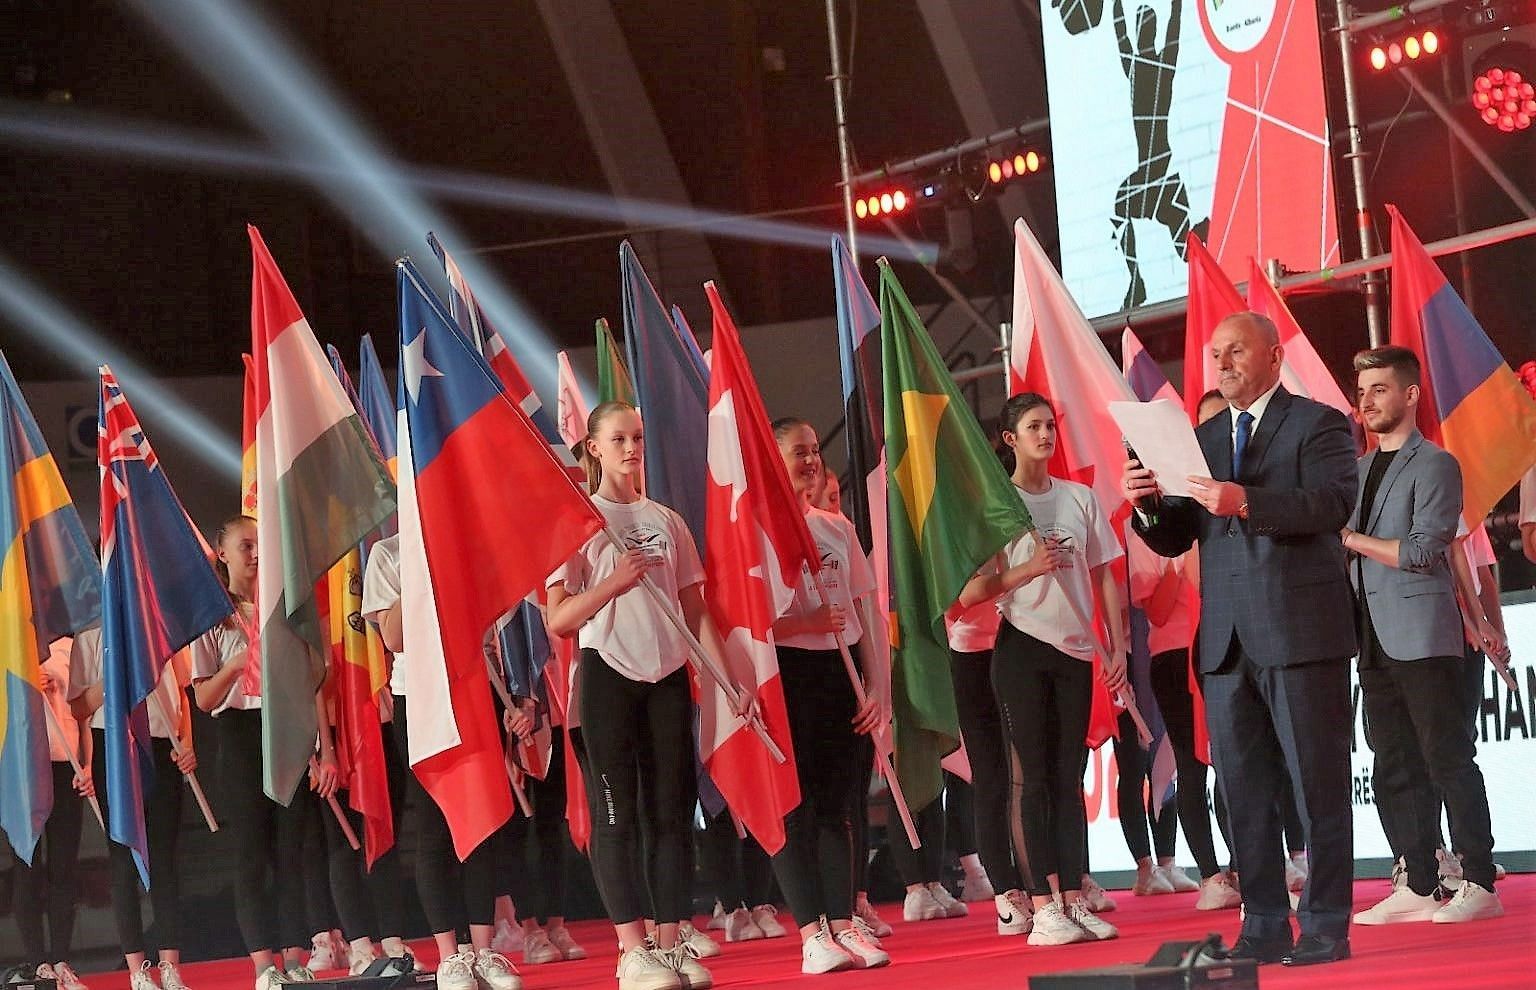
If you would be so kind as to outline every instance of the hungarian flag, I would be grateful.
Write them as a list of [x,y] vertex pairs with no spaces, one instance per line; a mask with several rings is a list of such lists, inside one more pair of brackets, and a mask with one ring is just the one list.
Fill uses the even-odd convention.
[[402,608],[413,620],[405,624],[406,684],[411,706],[408,744],[412,769],[446,816],[458,855],[464,859],[512,814],[512,801],[503,759],[502,733],[493,709],[483,645],[493,623],[522,600],[603,525],[599,514],[575,486],[545,439],[425,287],[409,261],[398,263],[404,421],[400,434],[400,557]]
[[40,666],[52,642],[94,624],[101,617],[99,566],[60,473],[4,356],[0,354],[0,725],[0,823],[20,861],[29,864],[53,805],[52,776]]
[[1282,381],[1289,392],[1316,400],[1337,409],[1348,419],[1353,419],[1355,410],[1298,323],[1278,290],[1269,280],[1263,269],[1256,260],[1250,258],[1250,276],[1248,284],[1248,309],[1269,318],[1276,325],[1284,352],[1282,364]]
[[231,614],[235,607],[206,554],[206,547],[172,489],[134,413],[109,367],[99,368],[98,460],[100,472],[102,599],[102,669],[107,779],[101,782],[110,796],[108,831],[111,839],[130,849],[144,888],[149,889],[148,842],[144,819],[144,791],[154,777],[148,702],[172,656]]
[[1197,235],[1192,232],[1188,235],[1186,253],[1188,276],[1184,372],[1184,403],[1191,422],[1195,419],[1201,397],[1217,386],[1217,376],[1210,345],[1216,326],[1228,316],[1249,309],[1246,302]]
[[895,611],[892,684],[896,763],[901,786],[914,813],[936,798],[941,788],[940,759],[958,747],[959,733],[943,616],[979,568],[1031,525],[1030,517],[887,262],[882,259],[880,290],[890,546]]
[[712,281],[704,284],[713,314],[708,445],[707,537],[705,541],[706,599],[723,641],[733,680],[755,694],[766,729],[788,759],[777,764],[754,732],[733,713],[723,692],[712,681],[700,685],[700,751],[707,771],[736,816],[770,856],[780,851],[785,843],[784,816],[799,804],[801,798],[772,629],[774,621],[790,606],[803,571],[820,569],[820,556],[786,472],[736,328]]
[[253,256],[252,309],[259,571],[257,605],[259,624],[265,792],[274,800],[287,805],[307,771],[317,735],[314,697],[325,676],[328,645],[315,602],[315,587],[328,570],[395,510],[395,491],[387,468],[332,371],[308,323],[255,227],[248,227]]
[[256,511],[256,439],[257,417],[254,360],[250,354],[241,354],[244,371],[244,391],[242,425],[241,511],[244,514],[254,518]]
[[590,410],[583,395],[566,351],[561,350],[557,355],[558,370],[557,415],[557,425],[563,441],[573,448],[585,438]]
[[632,405],[636,403],[636,395],[632,380],[623,359],[621,350],[613,337],[607,319],[597,319],[595,328],[598,402],[621,401]]
[[[1058,440],[1050,467],[1052,473],[1090,487],[1118,533],[1130,510],[1119,485],[1125,454],[1120,428],[1109,414],[1108,403],[1137,398],[1024,220],[1015,223],[1015,280],[1009,393],[1035,392],[1050,399],[1056,416]],[[1095,748],[1117,734],[1117,713],[1095,660],[1094,696],[1086,742]],[[1104,618],[1095,611],[1089,616],[1097,628]],[[1122,561],[1112,565],[1123,582]]]
[[1392,249],[1390,330],[1392,343],[1411,349],[1421,358],[1424,396],[1418,405],[1418,425],[1423,435],[1455,455],[1461,466],[1463,483],[1463,517],[1470,531],[1481,526],[1487,514],[1536,462],[1536,404],[1394,205],[1386,206],[1392,221]]

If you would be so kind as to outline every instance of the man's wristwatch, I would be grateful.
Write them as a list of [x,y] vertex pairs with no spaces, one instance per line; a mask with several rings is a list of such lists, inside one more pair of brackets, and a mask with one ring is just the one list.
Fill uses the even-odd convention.
[[1237,511],[1237,516],[1243,520],[1248,520],[1250,514],[1249,503],[1245,500],[1239,507]]

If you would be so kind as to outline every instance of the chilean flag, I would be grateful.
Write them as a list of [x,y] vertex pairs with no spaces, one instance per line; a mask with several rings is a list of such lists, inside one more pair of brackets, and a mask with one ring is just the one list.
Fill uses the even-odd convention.
[[1386,206],[1392,221],[1392,252],[1390,333],[1392,343],[1414,350],[1422,362],[1424,400],[1418,404],[1418,426],[1422,433],[1457,457],[1463,477],[1463,516],[1470,530],[1481,526],[1486,515],[1536,461],[1536,403],[1499,353],[1394,205]]
[[[110,838],[131,850],[145,890],[149,885],[147,835],[144,824],[144,789],[153,774],[147,698],[155,691],[170,658],[233,612],[233,602],[207,559],[205,547],[178,500],[110,368],[99,368],[98,457],[101,477],[102,629],[102,664]],[[176,781],[161,781],[161,786],[177,787]]]
[[771,856],[785,845],[784,816],[799,804],[801,797],[772,632],[773,623],[792,603],[795,585],[804,568],[819,569],[820,557],[786,472],[735,327],[712,281],[704,286],[713,312],[713,346],[708,419],[708,479],[706,503],[706,599],[722,639],[734,680],[755,694],[766,728],[787,759],[778,765],[751,729],[733,713],[721,690],[711,682],[700,687],[700,749],[706,769],[735,814]]
[[503,761],[502,734],[494,713],[483,650],[485,638],[495,620],[516,605],[602,526],[601,517],[571,481],[532,421],[502,388],[491,368],[458,332],[408,260],[398,263],[404,417],[399,437],[400,556],[407,690],[411,705],[408,741],[411,767],[445,814],[461,860],[511,816],[512,800]]

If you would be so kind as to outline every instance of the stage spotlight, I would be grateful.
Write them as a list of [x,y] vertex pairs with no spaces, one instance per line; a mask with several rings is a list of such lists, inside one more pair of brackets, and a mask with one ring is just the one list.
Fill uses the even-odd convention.
[[861,220],[872,220],[903,213],[914,203],[913,197],[904,188],[872,192],[866,195],[861,194],[855,201],[855,216]]
[[1517,69],[1495,64],[1482,69],[1473,81],[1472,103],[1483,122],[1505,133],[1529,130],[1536,115],[1536,87]]
[[893,204],[896,211],[901,212],[905,210],[908,204],[908,198],[906,193],[901,190],[897,190],[893,195]]
[[1411,60],[1416,60],[1421,53],[1420,40],[1414,36],[1410,36],[1403,42],[1404,54]]
[[1396,42],[1392,42],[1387,49],[1387,54],[1388,60],[1391,64],[1396,65],[1401,63],[1403,59],[1403,50],[1401,45]]
[[1422,36],[1422,43],[1423,51],[1427,54],[1432,55],[1436,54],[1439,48],[1439,39],[1437,33],[1432,30],[1426,30]]
[[1373,68],[1378,71],[1384,70],[1387,65],[1387,52],[1382,46],[1378,45],[1372,48],[1370,54],[1370,61]]
[[868,206],[866,201],[862,198],[855,200],[854,208],[856,216],[860,219],[865,219],[868,215]]
[[1368,54],[1368,61],[1374,70],[1380,72],[1435,55],[1439,50],[1441,44],[1438,32],[1427,29],[1422,31],[1387,39],[1370,47]]
[[1038,172],[1043,164],[1043,160],[1037,152],[1030,151],[1024,156],[1027,169],[1030,173]]
[[988,164],[988,176],[991,182],[995,184],[1001,183],[1004,179],[1001,162],[994,161]]

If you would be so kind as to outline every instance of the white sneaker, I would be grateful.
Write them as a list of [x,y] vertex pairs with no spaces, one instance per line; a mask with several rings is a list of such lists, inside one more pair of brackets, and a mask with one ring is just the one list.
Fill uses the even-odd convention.
[[654,953],[677,973],[682,986],[688,990],[708,990],[713,984],[712,974],[698,960],[697,952],[690,943],[680,941],[674,948],[666,950],[659,950]]
[[514,966],[505,956],[489,948],[476,950],[473,955],[472,971],[480,990],[521,990],[522,982]]
[[1032,903],[1023,891],[1016,889],[994,896],[997,918],[997,933],[1001,936],[1024,935],[1031,931],[1032,923]]
[[70,965],[64,961],[59,961],[54,964],[55,979],[60,990],[87,990],[86,986],[75,973]]
[[523,957],[526,964],[541,965],[564,960],[564,956],[560,949],[553,944],[547,933],[542,930],[536,930],[531,933],[525,933]]
[[324,972],[343,968],[344,964],[340,961],[340,954],[336,948],[334,937],[328,932],[324,932],[315,935],[312,939],[312,951],[305,967],[314,972]]
[[1160,868],[1154,863],[1146,862],[1138,865],[1136,878],[1132,890],[1134,896],[1148,896],[1174,893],[1173,885]]
[[709,936],[697,930],[690,921],[682,921],[679,926],[679,944],[687,945],[693,952],[695,958],[710,958],[719,956],[721,952],[719,945]]
[[681,979],[677,971],[660,957],[659,953],[642,946],[638,946],[621,954],[617,968],[618,990],[679,990],[682,986]]
[[37,965],[35,969],[35,978],[39,980],[55,980],[56,976],[53,966],[45,962]]
[[930,888],[923,886],[910,891],[905,896],[903,907],[903,919],[907,922],[916,922],[948,918],[948,914]]
[[753,920],[752,913],[744,907],[740,907],[724,916],[721,927],[725,932],[727,942],[738,942],[762,939],[766,937],[764,932]]
[[1159,864],[1156,868],[1176,893],[1193,892],[1200,890],[1200,884],[1186,873],[1184,869],[1170,863],[1165,865]]
[[1407,877],[1405,861],[1402,857],[1398,857],[1394,862],[1390,878],[1391,885],[1394,890],[1400,888],[1405,887],[1407,882]]
[[[256,976],[254,986],[255,990],[275,990],[287,983],[285,976],[276,965],[270,965]],[[439,983],[440,990],[472,990],[472,988],[456,988]]]
[[1497,894],[1471,882],[1462,882],[1449,902],[1433,914],[1431,921],[1438,923],[1458,923],[1492,919],[1504,916],[1504,910]]
[[856,913],[851,919],[851,925],[859,930],[867,941],[877,947],[882,947],[882,942],[879,936],[875,935],[872,928],[860,917]]
[[964,903],[975,903],[991,900],[997,895],[987,875],[983,872],[979,874],[965,876],[960,899]]
[[285,981],[289,983],[298,983],[311,982],[315,980],[315,976],[313,971],[307,966],[298,964],[287,967],[285,974]]
[[332,944],[337,955],[338,968],[349,968],[351,964],[351,946],[341,929],[337,928],[331,931]]
[[946,916],[950,918],[967,917],[969,912],[965,904],[956,898],[939,882],[931,882],[926,885],[945,912]]
[[560,924],[549,928],[546,933],[551,944],[559,950],[564,960],[577,960],[584,959],[588,956],[583,947],[576,942],[564,925]]
[[360,976],[376,961],[377,957],[370,942],[366,949],[349,947],[348,975],[353,976]]
[[1102,886],[1089,875],[1084,873],[1081,880],[1080,891],[1083,899],[1090,911],[1096,914],[1101,913],[1107,913],[1116,910],[1116,902],[1107,893]]
[[879,914],[873,905],[866,899],[856,900],[854,912],[855,918],[861,920],[864,924],[875,937],[882,939],[891,935],[893,931],[891,927]]
[[1505,880],[1507,877],[1507,870],[1503,865],[1496,863],[1494,865],[1494,878],[1496,882]]
[[1115,926],[1100,918],[1088,908],[1085,900],[1079,899],[1071,904],[1066,911],[1068,918],[1083,928],[1097,940],[1110,940],[1118,937],[1118,931]]
[[1442,905],[1431,895],[1418,895],[1405,885],[1393,890],[1390,895],[1367,910],[1356,913],[1353,917],[1354,924],[1373,926],[1412,922],[1430,921]]
[[1067,916],[1059,904],[1053,901],[1033,912],[1032,927],[1027,939],[1030,945],[1042,946],[1061,945],[1094,940],[1094,936],[1087,930]]
[[751,910],[751,920],[763,934],[763,938],[778,938],[785,937],[787,933],[784,928],[777,920],[778,909],[773,904],[761,904]]
[[889,965],[891,956],[880,947],[868,941],[857,926],[850,927],[834,935],[835,942],[854,959],[855,968],[876,968]]
[[823,924],[818,932],[802,943],[802,974],[815,975],[854,968],[856,964],[854,958],[838,944],[834,940],[829,929]]
[[711,917],[706,927],[707,930],[727,930],[726,920],[729,914],[725,910],[721,901],[716,899]]
[[1287,889],[1293,892],[1301,892],[1308,878],[1308,871],[1305,864],[1305,860],[1299,860],[1291,856],[1287,856],[1284,869]]
[[1239,907],[1242,902],[1241,895],[1232,882],[1229,874],[1222,872],[1200,881],[1200,893],[1195,906],[1197,910],[1207,911],[1229,909]]
[[1459,858],[1440,847],[1436,852],[1440,885],[1446,890],[1454,892],[1462,885],[1463,879],[1462,865]]
[[162,960],[158,965],[160,976],[159,982],[162,990],[189,990],[181,977],[178,965],[167,960]]
[[490,947],[495,951],[509,956],[523,950],[524,944],[524,933],[520,925],[511,924],[503,919],[497,920]]
[[151,964],[147,960],[141,964],[139,969],[130,974],[130,990],[159,990],[153,976]]

